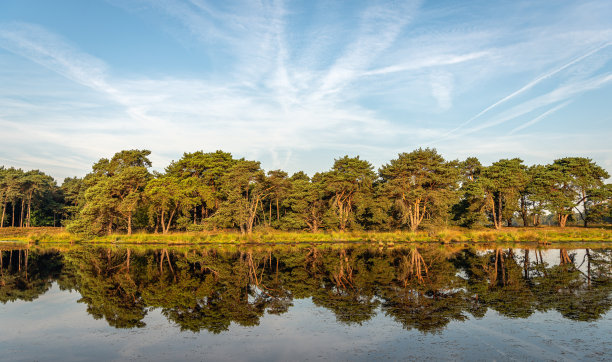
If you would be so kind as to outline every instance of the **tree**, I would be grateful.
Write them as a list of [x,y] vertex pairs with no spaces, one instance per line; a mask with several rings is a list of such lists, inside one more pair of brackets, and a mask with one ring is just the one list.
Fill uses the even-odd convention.
[[[221,184],[223,177],[232,166],[236,164],[237,160],[233,159],[231,154],[219,150],[215,152],[207,153],[200,151],[189,153],[184,153],[183,157],[177,161],[173,161],[166,169],[167,174],[182,180],[191,179],[188,183],[194,197],[199,197],[200,201],[193,206],[199,207],[201,212],[201,222],[217,211],[222,200]],[[196,218],[194,214],[194,223]]]
[[397,159],[391,160],[389,164],[383,166],[379,172],[384,184],[385,191],[395,202],[400,211],[401,219],[401,224],[407,224],[412,231],[416,231],[419,226],[426,216],[442,215],[448,211],[451,202],[454,198],[458,182],[458,173],[455,162],[446,162],[436,149],[417,149],[410,153],[400,153]]
[[183,186],[190,181],[186,180],[180,180],[176,177],[169,175],[157,175],[159,176],[149,181],[146,187],[144,194],[149,204],[150,210],[150,214],[155,221],[155,232],[157,232],[157,226],[161,224],[163,234],[167,234],[177,213],[183,208],[191,208],[192,202],[189,197],[189,188]]
[[551,185],[553,210],[557,213],[559,225],[565,227],[568,217],[572,214],[574,209],[579,213],[584,223],[584,227],[587,227],[589,218],[589,209],[588,194],[597,189],[603,187],[605,179],[611,177],[605,170],[594,163],[591,159],[582,157],[567,157],[555,160],[549,167],[550,172],[554,174],[555,178],[555,182]]
[[306,227],[312,232],[317,232],[323,223],[323,218],[326,207],[325,194],[324,186],[321,181],[321,174],[316,174],[311,181],[304,173],[299,173],[293,175],[290,179],[290,189],[284,203],[289,212],[286,218],[286,225],[295,229],[303,229]]
[[65,205],[64,208],[64,212],[67,217],[72,218],[76,217],[82,208],[85,203],[85,192],[86,188],[82,178],[75,177],[69,178],[65,178],[60,188],[63,195]]
[[240,160],[229,169],[222,179],[221,188],[225,198],[216,217],[217,221],[224,224],[238,225],[242,233],[247,233],[251,235],[258,211],[258,208],[261,204],[262,200],[271,192],[272,187],[265,184],[265,175],[258,162],[254,161]]
[[362,160],[358,156],[352,158],[347,156],[335,160],[334,164],[331,170],[323,174],[321,181],[328,195],[331,208],[334,211],[339,229],[343,231],[353,223],[355,205],[364,200],[372,196],[372,184],[377,176],[373,171],[373,167],[368,161]]
[[2,166],[0,168],[0,204],[2,207],[2,215],[0,221],[0,228],[4,227],[4,222],[6,214],[6,210],[8,203],[15,199],[15,193],[18,188],[17,171],[13,168],[7,169]]
[[[0,224],[0,228],[4,223],[6,212],[6,208],[10,202],[11,208],[10,223],[12,228],[16,226],[15,207],[18,200],[24,200],[23,187],[22,182],[23,184],[24,172],[20,169],[11,168],[6,169],[2,168],[2,172],[0,174],[0,185],[2,188],[1,200],[3,205],[2,210],[2,215]],[[21,209],[23,211],[23,201]]]
[[452,219],[462,226],[471,228],[479,224],[484,224],[486,220],[484,212],[486,202],[485,193],[482,182],[479,182],[483,168],[479,160],[474,157],[469,157],[464,161],[460,162],[458,166],[460,178],[460,187],[459,192],[461,196],[458,202],[452,206],[452,210],[454,215]]
[[77,219],[72,224],[72,230],[80,232],[98,234],[105,229],[108,234],[112,233],[113,228],[120,225],[118,220],[122,219],[126,226],[128,235],[132,233],[132,217],[141,200],[144,189],[150,176],[148,169],[152,165],[148,157],[151,151],[145,150],[129,150],[116,153],[111,160],[101,158],[92,168],[92,173],[88,174],[83,181],[86,187],[85,196],[85,203]]
[[265,181],[267,188],[270,189],[268,197],[269,208],[268,221],[268,226],[271,226],[272,218],[272,204],[275,203],[276,215],[276,224],[280,223],[280,206],[279,202],[286,197],[291,184],[288,178],[288,174],[281,170],[272,170],[267,173],[267,177]]
[[503,159],[484,169],[482,173],[481,181],[486,194],[486,205],[491,214],[496,229],[501,229],[503,220],[505,219],[510,226],[514,212],[518,209],[518,201],[520,194],[527,184],[527,179],[526,166],[523,165],[521,159],[515,158],[513,159]]
[[606,184],[601,187],[589,190],[586,200],[584,201],[585,209],[589,209],[589,213],[585,215],[585,222],[600,222],[604,221],[608,218],[612,217],[612,184]]
[[[549,201],[550,184],[555,180],[553,179],[554,175],[550,173],[548,168],[546,166],[538,165],[532,165],[527,171],[527,183],[525,189],[520,193],[521,197],[521,218],[522,216],[524,226],[528,226],[530,223],[534,226],[540,225],[542,216]],[[530,218],[532,222],[528,222]]]
[[29,227],[31,226],[31,218],[32,212],[31,208],[33,197],[42,194],[43,192],[56,187],[55,180],[54,182],[53,178],[37,170],[33,170],[25,173],[24,178],[22,182],[23,185],[24,195],[26,197],[27,203],[26,226]]

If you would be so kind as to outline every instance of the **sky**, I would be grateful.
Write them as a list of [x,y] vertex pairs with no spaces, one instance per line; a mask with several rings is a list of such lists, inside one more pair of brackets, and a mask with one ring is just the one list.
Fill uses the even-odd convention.
[[401,153],[424,147],[436,148],[447,160],[477,156],[485,166],[503,158],[520,157],[527,164],[545,164],[562,157],[584,155],[612,173],[612,1],[549,1],[334,1],[76,0],[0,0],[0,165],[41,170],[57,178],[86,175],[95,161],[125,149],[149,149],[154,169],[161,171],[185,152],[223,150],[236,156],[261,161],[265,170],[305,171],[309,174],[330,169],[335,158],[358,155],[378,168]]

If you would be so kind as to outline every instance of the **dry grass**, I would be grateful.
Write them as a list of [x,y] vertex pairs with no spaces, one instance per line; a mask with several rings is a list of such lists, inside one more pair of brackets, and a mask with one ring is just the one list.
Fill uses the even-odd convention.
[[243,235],[234,231],[224,231],[180,232],[166,234],[135,233],[131,235],[119,234],[89,238],[68,233],[62,228],[0,228],[0,240],[7,241],[67,243],[81,242],[104,243],[165,244],[200,244],[204,243],[227,244],[256,243],[321,243],[366,242],[379,243],[385,245],[410,242],[425,243],[433,242],[444,243],[468,242],[472,243],[489,242],[502,242],[506,243],[525,242],[547,243],[552,242],[612,242],[612,230],[601,228],[586,228],[570,227],[562,229],[555,227],[522,228],[484,229],[474,230],[459,228],[448,228],[432,231],[420,231],[416,232],[402,231],[385,232],[363,231],[340,232],[336,231],[312,233],[306,232],[287,232],[270,229],[259,230],[250,235]]

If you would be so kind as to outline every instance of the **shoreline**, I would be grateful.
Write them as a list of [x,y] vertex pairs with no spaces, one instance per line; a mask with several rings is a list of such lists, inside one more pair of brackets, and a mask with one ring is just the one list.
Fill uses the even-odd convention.
[[509,243],[516,242],[545,244],[553,242],[557,243],[572,242],[612,242],[612,229],[572,227],[561,228],[555,227],[507,227],[499,230],[491,229],[471,229],[451,228],[436,230],[411,232],[407,231],[324,231],[316,233],[304,232],[287,232],[275,230],[261,230],[244,235],[234,231],[226,231],[178,232],[166,234],[159,234],[139,232],[131,235],[123,234],[115,234],[91,237],[68,233],[64,228],[40,227],[31,228],[0,228],[0,242],[39,243],[143,244],[166,244],[181,245],[204,244],[266,244],[331,243],[440,243],[444,244],[459,243]]

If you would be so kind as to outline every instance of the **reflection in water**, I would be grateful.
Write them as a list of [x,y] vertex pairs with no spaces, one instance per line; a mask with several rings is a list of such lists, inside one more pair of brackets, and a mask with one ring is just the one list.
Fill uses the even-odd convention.
[[333,245],[302,247],[198,247],[164,248],[78,246],[62,250],[33,247],[0,251],[0,302],[5,303],[17,300],[31,301],[46,292],[54,281],[64,290],[77,290],[89,314],[117,328],[144,327],[143,319],[152,308],[159,308],[164,316],[184,330],[220,333],[227,330],[232,322],[242,326],[256,326],[263,314],[283,314],[291,308],[295,299],[311,298],[314,304],[332,311],[340,323],[361,324],[381,312],[406,328],[429,332],[441,331],[451,320],[461,321],[470,316],[483,317],[489,308],[511,318],[525,318],[537,311],[555,310],[570,320],[595,321],[609,311],[612,304],[612,249],[494,249],[418,247],[378,248],[362,245]]

